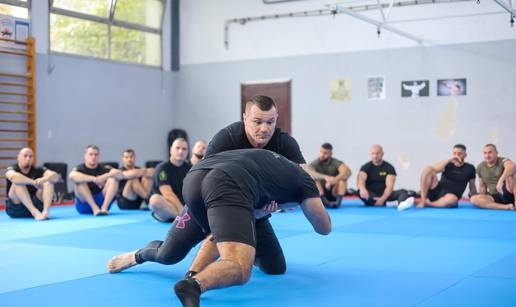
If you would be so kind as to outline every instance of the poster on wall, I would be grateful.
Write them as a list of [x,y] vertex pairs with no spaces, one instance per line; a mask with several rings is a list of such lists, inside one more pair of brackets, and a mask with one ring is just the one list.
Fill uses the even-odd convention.
[[368,77],[367,82],[368,100],[382,100],[386,98],[385,80],[385,76],[371,76],[373,77]]
[[425,97],[429,96],[429,80],[416,80],[412,81],[402,81],[401,84],[401,96],[404,97]]
[[463,79],[441,79],[437,81],[437,95],[440,96],[455,96],[466,95],[467,93],[467,83],[465,78]]
[[14,39],[15,31],[15,19],[9,16],[0,15],[0,34],[2,38],[7,39]]
[[330,93],[331,93],[330,97],[332,101],[351,101],[351,79],[349,78],[344,78],[342,79],[336,79],[331,81],[330,88]]

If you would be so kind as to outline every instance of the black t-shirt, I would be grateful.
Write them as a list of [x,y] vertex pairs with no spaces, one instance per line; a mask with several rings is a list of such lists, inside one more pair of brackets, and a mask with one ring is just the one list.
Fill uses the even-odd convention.
[[[21,169],[17,163],[10,166],[6,169],[6,173],[8,171],[14,171],[34,180],[35,179],[43,177],[44,173],[47,169],[43,167],[35,167],[33,166],[30,168],[28,173],[23,173]],[[37,190],[37,188],[31,185],[26,185],[26,186],[31,197],[31,198],[36,194]],[[6,179],[6,193],[8,196],[12,183],[9,179]]]
[[[103,165],[99,163],[96,168],[89,168],[83,163],[74,168],[73,171],[76,171],[87,175],[94,176],[99,176],[108,173],[112,168],[111,166],[107,165]],[[94,195],[95,195],[103,191],[102,190],[97,184],[96,184],[92,182],[88,182],[88,186],[93,196]]]
[[469,163],[465,163],[461,166],[457,167],[452,163],[448,163],[445,168],[441,176],[440,183],[444,189],[448,192],[452,193],[460,199],[462,196],[469,181],[476,178],[476,174],[475,167]]
[[376,166],[371,161],[361,166],[360,171],[366,172],[367,176],[365,185],[367,190],[370,191],[379,196],[383,194],[386,186],[386,178],[388,175],[392,175],[396,176],[396,172],[394,167],[389,163],[383,160],[380,165]]
[[296,202],[300,203],[307,198],[319,197],[319,193],[313,180],[299,165],[272,151],[261,149],[239,149],[237,150],[225,151],[205,158],[195,165],[191,171],[202,169],[217,169],[224,172],[234,180],[240,188],[253,202],[253,207],[257,209],[262,207],[266,204],[273,200],[279,203]]
[[[224,151],[238,149],[250,149],[254,148],[249,141],[245,132],[244,123],[240,121],[232,124],[220,130],[213,138],[208,145],[207,151],[205,157]],[[292,161],[298,164],[306,164],[305,160],[301,152],[297,141],[292,137],[278,128],[276,128],[273,135],[265,147],[263,148],[280,154]]]
[[186,175],[191,167],[190,163],[185,161],[180,167],[174,165],[169,161],[164,161],[157,165],[154,172],[153,183],[153,193],[157,194],[161,194],[159,187],[163,185],[169,185],[173,191],[182,203],[184,203],[182,192],[183,186],[183,181]]
[[[121,196],[126,185],[128,180],[126,179],[121,179],[123,180],[119,180],[118,195]],[[123,171],[127,171],[128,169],[124,165],[121,169]],[[132,169],[138,169],[141,167],[136,166]]]

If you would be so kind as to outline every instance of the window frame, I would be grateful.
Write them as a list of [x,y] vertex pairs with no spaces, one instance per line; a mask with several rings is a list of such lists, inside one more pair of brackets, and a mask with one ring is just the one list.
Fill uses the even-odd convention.
[[[17,0],[0,0],[0,3],[3,4],[20,7],[28,9],[27,20],[32,21],[31,10],[31,4],[32,0],[23,1]],[[32,23],[29,28],[29,34],[32,34]],[[19,18],[22,19],[24,18]]]
[[[48,50],[49,54],[59,54],[91,59],[136,65],[148,67],[162,68],[164,56],[163,55],[163,24],[167,0],[155,0],[162,3],[162,10],[160,20],[160,28],[154,28],[147,26],[114,19],[117,1],[118,0],[111,0],[108,10],[108,17],[102,17],[59,8],[53,6],[53,0],[48,0],[49,9],[48,12],[49,19],[48,26]],[[60,51],[52,51],[51,32],[51,14],[54,14],[103,24],[107,26],[107,57],[105,58],[83,55]],[[112,26],[114,26],[146,33],[150,33],[159,35],[160,47],[160,63],[157,65],[142,63],[112,59]],[[16,0],[6,0],[9,1],[18,1]]]

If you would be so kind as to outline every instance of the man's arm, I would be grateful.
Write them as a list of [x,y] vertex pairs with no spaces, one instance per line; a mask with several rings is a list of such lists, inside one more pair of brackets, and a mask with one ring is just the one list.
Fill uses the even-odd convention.
[[69,179],[75,184],[86,183],[91,182],[95,182],[96,177],[95,176],[91,176],[75,170],[72,170],[69,175]]
[[508,176],[514,172],[515,164],[510,160],[508,159],[503,162],[504,170],[504,171],[498,181],[497,186],[497,190],[499,193],[503,193],[503,187]]
[[182,208],[184,206],[183,205],[177,196],[174,192],[170,185],[159,185],[159,190],[161,194],[166,200],[168,202],[178,208]]
[[344,163],[341,163],[338,169],[339,174],[335,177],[335,181],[342,180],[347,180],[352,174],[352,173],[348,166]]
[[482,194],[487,194],[487,186],[484,181],[480,176],[479,179],[479,193]]
[[[459,160],[457,157],[453,156],[445,160],[443,160],[433,165],[432,166],[435,172],[440,173],[442,173],[447,165],[451,162],[455,160]],[[462,162],[461,160],[460,162]]]
[[393,191],[396,177],[395,175],[389,174],[386,178],[386,186],[382,195],[376,202],[376,204],[381,205],[383,205],[387,199],[388,199],[392,192]]
[[8,170],[5,174],[6,178],[16,185],[31,185],[35,186],[36,184],[35,180],[32,179],[23,175],[23,174],[11,169],[12,170]]
[[324,207],[320,197],[312,197],[304,200],[300,205],[303,212],[305,216],[312,225],[316,232],[322,235],[328,235],[331,231],[331,221],[329,216]]
[[472,196],[478,193],[477,190],[475,182],[475,179],[471,179],[469,182],[469,186],[470,196]]
[[46,169],[48,170],[45,170],[42,177],[41,178],[37,178],[36,181],[39,184],[41,184],[45,182],[49,182],[53,184],[54,184],[59,181],[59,176],[56,172]]
[[147,169],[143,168],[139,169],[136,169],[126,170],[122,172],[122,179],[131,180],[131,179],[140,178],[145,176],[147,172]]
[[357,178],[357,186],[360,192],[360,197],[367,199],[369,198],[369,194],[367,189],[365,185],[367,178],[367,173],[361,170],[362,171],[359,171]]

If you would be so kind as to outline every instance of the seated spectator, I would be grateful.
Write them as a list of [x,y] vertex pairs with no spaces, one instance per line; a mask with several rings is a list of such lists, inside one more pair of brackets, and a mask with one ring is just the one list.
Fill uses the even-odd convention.
[[130,209],[128,210],[140,209],[144,210],[149,208],[147,205],[152,187],[152,177],[154,170],[153,168],[141,168],[135,165],[135,160],[136,158],[134,149],[126,149],[123,153],[123,165],[122,170],[123,178],[119,182],[117,199],[117,203],[120,209]]
[[[453,148],[451,157],[434,165],[425,167],[422,172],[421,177],[421,197],[417,207],[421,207],[454,208],[458,206],[458,202],[462,196],[469,182],[470,194],[476,194],[475,177],[475,166],[464,161],[467,155],[465,146],[461,144],[457,144]],[[441,176],[439,180],[437,176],[440,172]]]
[[516,205],[514,195],[516,191],[516,166],[511,160],[498,156],[497,147],[493,144],[486,144],[483,149],[483,153],[484,161],[477,166],[477,172],[479,179],[479,194],[472,196],[470,200],[472,204],[479,208],[486,209],[509,210],[516,210]]
[[383,160],[383,148],[379,145],[373,145],[370,151],[371,161],[365,164],[360,168],[357,185],[359,190],[359,196],[366,206],[384,206],[386,205],[396,207],[402,202],[406,200],[413,202],[415,198],[411,197],[409,198],[406,190],[402,189],[398,190],[394,190],[396,175],[395,168],[389,163]]
[[340,206],[342,199],[346,192],[348,184],[347,180],[351,176],[351,172],[345,163],[333,157],[333,146],[329,143],[323,143],[321,146],[318,158],[309,165],[316,174],[315,177],[317,187],[324,205],[329,208],[337,208]]
[[183,185],[183,181],[191,166],[187,161],[188,148],[188,144],[186,140],[182,138],[177,138],[172,144],[170,148],[170,159],[161,163],[156,166],[154,173],[152,194],[150,198],[150,208],[152,212],[152,216],[159,221],[164,222],[172,222],[178,214],[182,211],[184,204],[182,193]]
[[17,155],[17,163],[8,167],[5,174],[6,178],[6,190],[7,194],[6,205],[6,212],[10,217],[15,218],[32,217],[36,220],[44,220],[49,218],[49,208],[52,201],[54,190],[54,185],[59,179],[59,175],[55,172],[42,167],[33,166],[34,156],[32,149],[28,148],[22,148]]
[[80,214],[107,215],[111,206],[114,201],[118,186],[118,181],[122,176],[122,172],[109,166],[99,164],[99,148],[95,145],[89,145],[86,149],[84,157],[84,163],[77,166],[70,172],[69,177],[71,181],[75,184],[75,196],[76,194],[75,205],[77,210]]
[[202,140],[198,140],[194,145],[192,149],[192,155],[190,161],[191,165],[194,166],[198,162],[203,159],[205,154],[207,150],[207,145],[206,141]]

